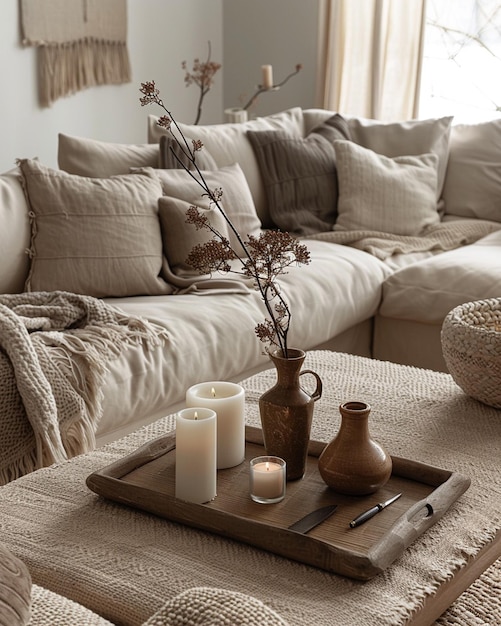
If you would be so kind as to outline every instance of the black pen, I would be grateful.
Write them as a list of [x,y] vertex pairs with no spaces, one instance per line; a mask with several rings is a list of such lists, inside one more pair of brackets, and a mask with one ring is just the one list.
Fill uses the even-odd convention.
[[383,503],[379,503],[374,506],[366,511],[362,513],[352,520],[349,525],[352,529],[362,524],[370,519],[385,508],[397,500],[403,493],[399,493]]

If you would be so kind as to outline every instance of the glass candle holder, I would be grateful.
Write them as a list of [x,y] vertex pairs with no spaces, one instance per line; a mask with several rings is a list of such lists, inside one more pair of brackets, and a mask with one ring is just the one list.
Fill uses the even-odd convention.
[[281,458],[274,456],[262,456],[251,459],[250,463],[250,494],[253,501],[264,504],[268,504],[280,502],[285,497],[286,489],[286,462]]

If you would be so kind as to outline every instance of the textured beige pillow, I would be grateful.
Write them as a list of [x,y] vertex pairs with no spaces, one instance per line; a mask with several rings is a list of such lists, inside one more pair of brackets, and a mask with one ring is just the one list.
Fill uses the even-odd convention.
[[[164,252],[170,267],[174,272],[194,270],[185,261],[194,246],[208,242],[214,238],[214,234],[206,229],[198,229],[192,224],[186,223],[186,213],[191,204],[180,199],[164,196],[159,199],[159,215],[162,233]],[[215,229],[224,237],[229,238],[227,224],[223,216],[217,208],[212,208],[205,210],[201,210]]]
[[60,290],[100,297],[116,297],[140,295],[156,295],[169,293],[172,289],[160,276],[162,261],[162,245],[158,211],[158,199],[162,194],[162,188],[157,178],[148,173],[117,176],[105,179],[80,177],[46,167],[35,160],[23,160],[19,163],[24,178],[28,203],[32,212],[31,265],[26,285],[26,291],[47,291]]
[[405,156],[390,158],[376,153],[351,142],[339,140],[335,142],[339,188],[338,219],[333,230],[370,230],[402,235],[417,235],[427,226],[440,221],[436,206],[437,165],[438,157],[431,153],[418,156]]
[[453,126],[451,132],[449,161],[443,193],[445,204],[445,213],[463,217],[470,217],[501,222],[501,118],[489,122],[468,125],[464,124]]
[[7,626],[24,626],[29,623],[30,619],[31,594],[32,584],[29,572],[25,564],[15,556],[4,546],[0,544],[0,624]]
[[353,141],[366,148],[370,149],[379,154],[391,157],[426,154],[432,153],[438,156],[436,200],[441,197],[447,167],[449,152],[449,141],[451,129],[452,117],[442,117],[444,118],[421,120],[412,120],[400,122],[387,122],[358,118],[348,118],[348,123]]
[[[303,137],[303,114],[300,106],[285,111],[265,117],[257,118],[244,123],[237,123],[206,125],[190,125],[179,123],[179,127],[188,140],[201,140],[205,148],[215,161],[218,168],[238,163],[247,179],[257,213],[264,224],[268,225],[268,215],[266,209],[266,197],[264,187],[260,176],[259,167],[247,134],[247,130],[282,130],[299,137]],[[166,131],[157,125],[158,117],[150,115],[148,121],[148,142],[159,142],[160,138]]]
[[334,141],[338,139],[351,139],[346,121],[338,114],[336,114],[315,128],[304,138],[299,138],[282,131],[249,131],[248,135],[256,155],[266,190],[270,215],[275,225],[279,228],[302,236],[331,230],[337,216],[337,199],[338,195]]
[[106,178],[113,175],[128,174],[131,167],[159,167],[159,147],[151,144],[125,144],[104,142],[86,138],[71,136],[60,133],[58,137],[58,166],[66,172],[82,176]]
[[[194,169],[192,164],[175,139],[169,135],[162,135],[160,138],[160,150],[159,167],[162,169],[181,169],[183,168]],[[209,152],[205,147],[195,153],[196,166],[201,170],[213,170],[217,169],[217,164]],[[191,144],[188,148],[192,149]]]
[[[252,197],[245,177],[239,165],[235,164],[227,167],[223,167],[215,171],[207,171],[201,172],[211,191],[219,188],[223,189],[222,206],[238,232],[244,240],[250,235],[258,236],[261,230],[261,223],[256,213]],[[158,177],[161,183],[164,195],[176,198],[197,206],[209,209],[209,200],[203,194],[203,190],[197,182],[184,170],[159,170],[148,170]],[[230,243],[237,253],[240,248],[236,236],[230,231],[229,235]]]

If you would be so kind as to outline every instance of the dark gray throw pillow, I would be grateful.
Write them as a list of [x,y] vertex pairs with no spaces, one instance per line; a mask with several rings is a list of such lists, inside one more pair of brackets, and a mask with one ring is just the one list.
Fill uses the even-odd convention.
[[346,120],[340,114],[336,114],[316,127],[304,138],[294,137],[283,131],[277,130],[247,132],[258,162],[265,187],[271,217],[277,228],[302,236],[331,230],[337,218],[338,185],[337,180],[334,141],[339,139],[350,140],[351,138]]

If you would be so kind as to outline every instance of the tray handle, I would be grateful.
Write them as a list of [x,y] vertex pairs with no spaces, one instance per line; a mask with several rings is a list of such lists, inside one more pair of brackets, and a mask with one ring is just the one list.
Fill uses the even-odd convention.
[[395,523],[388,532],[370,551],[372,560],[382,566],[381,571],[390,565],[412,542],[440,519],[450,507],[470,486],[470,479],[458,473],[452,473],[448,479],[425,498],[417,502],[406,511]]

